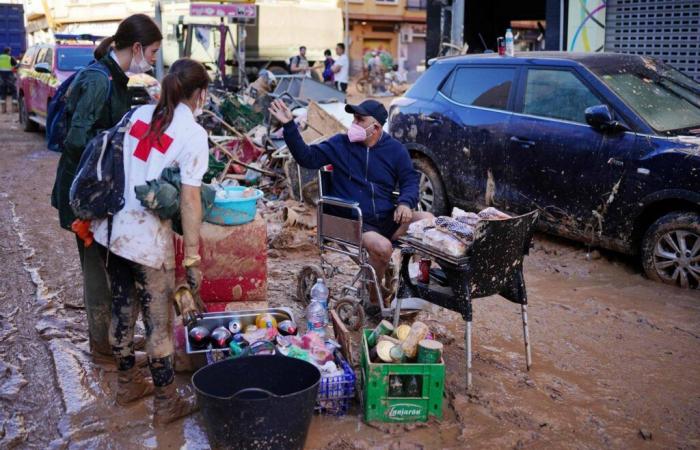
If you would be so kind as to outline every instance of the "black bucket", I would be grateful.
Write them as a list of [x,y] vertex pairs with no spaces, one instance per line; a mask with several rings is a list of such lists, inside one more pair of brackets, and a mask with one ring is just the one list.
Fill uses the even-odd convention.
[[321,376],[319,371],[314,365],[298,359],[276,355],[261,355],[224,360],[202,368],[193,375],[192,380],[211,446],[216,449],[303,449],[313,413]]

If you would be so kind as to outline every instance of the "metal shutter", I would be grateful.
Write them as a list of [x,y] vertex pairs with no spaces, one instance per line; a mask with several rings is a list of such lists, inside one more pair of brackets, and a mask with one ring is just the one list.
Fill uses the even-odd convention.
[[606,10],[606,24],[605,51],[644,55],[654,57],[672,65],[700,82],[700,0],[608,0]]

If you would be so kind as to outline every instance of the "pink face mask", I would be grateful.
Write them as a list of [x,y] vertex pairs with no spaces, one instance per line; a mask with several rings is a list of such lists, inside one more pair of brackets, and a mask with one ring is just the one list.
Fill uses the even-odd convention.
[[367,139],[367,130],[373,126],[371,124],[367,129],[360,126],[360,125],[353,122],[349,128],[347,133],[348,137],[351,142],[361,142]]

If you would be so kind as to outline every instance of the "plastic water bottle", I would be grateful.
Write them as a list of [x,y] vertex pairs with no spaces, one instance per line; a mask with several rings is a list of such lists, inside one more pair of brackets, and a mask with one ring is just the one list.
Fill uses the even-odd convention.
[[325,329],[327,321],[327,312],[319,300],[312,297],[311,302],[307,308],[306,312],[307,328],[308,333],[312,331],[317,333],[323,337],[325,337]]
[[311,299],[317,299],[323,306],[327,312],[328,308],[328,303],[329,291],[322,278],[318,278],[316,282],[312,287],[310,293]]
[[509,28],[506,30],[505,39],[506,55],[509,56],[514,56],[514,37],[511,29]]

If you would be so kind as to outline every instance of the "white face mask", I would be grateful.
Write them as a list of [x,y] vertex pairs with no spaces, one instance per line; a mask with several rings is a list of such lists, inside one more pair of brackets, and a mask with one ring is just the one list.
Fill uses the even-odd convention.
[[203,112],[203,108],[206,104],[207,94],[205,90],[202,90],[200,94],[200,98],[198,100],[197,105],[194,111],[193,112],[194,117],[196,117],[200,116]]
[[137,63],[137,55],[133,55],[130,65],[129,72],[133,74],[139,74],[144,73],[149,71],[153,68],[146,60],[144,55],[143,48],[141,48],[140,53],[140,59]]

